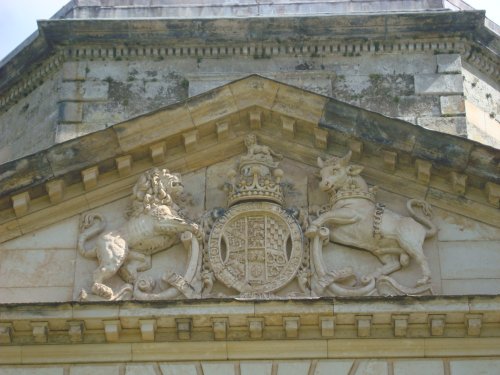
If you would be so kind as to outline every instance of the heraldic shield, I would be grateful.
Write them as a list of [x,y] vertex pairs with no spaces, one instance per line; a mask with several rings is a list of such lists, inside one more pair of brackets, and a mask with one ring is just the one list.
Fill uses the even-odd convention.
[[209,241],[209,259],[216,278],[224,284],[237,290],[242,293],[266,293],[275,291],[283,287],[294,278],[301,264],[303,247],[303,240],[301,228],[294,218],[290,215],[279,205],[268,202],[249,202],[238,204],[230,208],[213,226]]
[[230,170],[228,174],[229,181],[224,185],[228,196],[228,210],[213,224],[208,243],[208,258],[214,276],[225,285],[235,289],[245,295],[265,294],[281,289],[296,276],[303,261],[303,236],[302,229],[293,216],[284,209],[284,197],[281,180],[284,173],[278,166],[282,156],[265,145],[259,145],[255,135],[249,135],[244,139],[248,152],[240,158],[238,170]]

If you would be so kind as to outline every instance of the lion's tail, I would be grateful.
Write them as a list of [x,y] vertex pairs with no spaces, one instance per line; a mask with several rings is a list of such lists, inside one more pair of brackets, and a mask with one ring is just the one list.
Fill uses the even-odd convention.
[[106,223],[105,219],[101,215],[97,214],[87,214],[83,216],[80,226],[81,234],[79,235],[78,242],[77,246],[78,250],[83,257],[90,258],[94,258],[97,256],[96,253],[97,247],[95,246],[90,249],[86,249],[85,246],[86,241],[91,238],[96,236],[104,230]]
[[[412,218],[421,224],[426,228],[426,238],[434,236],[437,232],[437,227],[430,219],[432,216],[432,209],[430,205],[426,202],[422,200],[416,199],[410,199],[407,203],[407,208]],[[422,211],[423,215],[415,213],[414,207],[420,207]]]

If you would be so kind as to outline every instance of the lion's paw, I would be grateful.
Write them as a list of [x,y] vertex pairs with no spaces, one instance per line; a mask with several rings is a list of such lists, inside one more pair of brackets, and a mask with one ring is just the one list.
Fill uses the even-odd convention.
[[94,283],[92,287],[92,292],[97,295],[103,298],[108,299],[112,299],[113,295],[113,290],[109,287],[103,284],[98,283]]

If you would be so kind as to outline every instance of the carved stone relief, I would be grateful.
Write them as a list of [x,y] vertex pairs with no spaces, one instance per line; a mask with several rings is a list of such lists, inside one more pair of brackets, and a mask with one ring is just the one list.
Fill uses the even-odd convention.
[[[430,219],[432,214],[430,205],[422,200],[412,199],[407,202],[407,208],[411,217],[402,216],[385,208],[385,205],[375,202],[376,187],[369,187],[360,174],[363,167],[349,164],[351,152],[342,158],[333,157],[325,161],[318,157],[321,179],[320,188],[330,195],[329,203],[323,206],[316,214],[306,232],[306,236],[310,238],[312,264],[315,268],[312,283],[315,294],[354,296],[372,294],[392,295],[397,294],[431,294],[431,276],[428,262],[423,252],[424,239],[436,235],[436,227]],[[368,251],[379,259],[382,265],[370,274],[358,277],[352,267],[334,270],[327,269],[322,254],[322,248],[329,241]],[[388,275],[408,265],[412,260],[418,263],[421,269],[422,276],[413,287],[403,286]],[[421,213],[417,214],[415,209],[421,208]]]
[[[98,266],[94,272],[91,292],[95,296],[110,300],[134,297],[138,299],[174,298],[181,294],[191,293],[190,283],[194,278],[200,258],[200,243],[202,233],[197,224],[183,217],[181,209],[176,202],[183,191],[183,186],[179,175],[169,173],[166,169],[161,170],[154,168],[143,174],[134,187],[127,221],[121,228],[107,231],[105,218],[101,214],[84,215],[81,224],[81,234],[79,235],[77,248],[81,255],[88,258],[97,258]],[[173,273],[162,278],[170,286],[156,294],[152,294],[154,280],[138,279],[138,273],[151,269],[151,255],[166,250],[182,241],[189,254],[189,262],[184,276]],[[104,283],[117,273],[127,283],[118,291],[114,291]],[[95,238],[95,243],[91,248],[87,248],[86,242]],[[81,299],[88,299],[87,292],[83,289]]]
[[[77,249],[83,257],[98,260],[89,290],[82,290],[81,299],[137,299],[141,300],[224,297],[253,298],[296,298],[303,297],[420,294],[431,294],[430,270],[422,247],[424,240],[436,233],[436,226],[430,221],[431,211],[427,202],[414,199],[408,201],[407,208],[411,217],[402,216],[386,208],[375,200],[376,187],[369,187],[360,174],[363,167],[349,164],[350,153],[343,158],[318,159],[321,178],[319,186],[329,197],[329,201],[315,211],[308,207],[286,207],[285,192],[293,183],[284,179],[286,173],[279,168],[282,157],[267,146],[258,144],[255,134],[245,137],[247,153],[241,156],[235,169],[229,170],[224,188],[228,206],[205,211],[196,223],[186,212],[203,212],[203,208],[189,206],[204,200],[186,200],[180,175],[154,168],[144,173],[133,188],[127,220],[117,229],[107,228],[105,217],[98,213],[83,215]],[[333,247],[350,252],[353,248],[364,250],[381,263],[378,268],[357,260],[347,265],[336,259],[326,261],[325,251]],[[418,264],[421,275],[416,285],[403,285],[390,275],[411,263]],[[116,274],[122,281],[121,287],[111,287],[109,281]],[[183,252],[186,256],[182,266],[172,258]],[[152,272],[152,258],[156,264]]]

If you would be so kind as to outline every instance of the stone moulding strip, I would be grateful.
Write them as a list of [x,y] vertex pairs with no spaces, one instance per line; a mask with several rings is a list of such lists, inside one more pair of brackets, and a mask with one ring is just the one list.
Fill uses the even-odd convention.
[[98,46],[88,46],[68,47],[63,51],[68,60],[75,59],[95,58],[108,59],[151,57],[197,57],[248,56],[258,58],[269,58],[273,56],[281,56],[303,54],[316,56],[334,56],[355,57],[362,53],[439,52],[443,53],[452,50],[456,53],[462,53],[467,51],[467,41],[460,38],[450,37],[446,39],[429,38],[425,39],[412,39],[392,41],[382,40],[360,41],[343,41],[337,40],[310,42],[304,42],[300,44],[292,44],[285,41],[279,44],[275,43],[257,43],[225,45],[198,45],[167,47],[156,45],[121,46],[110,48],[106,45]]
[[318,359],[389,358],[487,357],[500,355],[500,338],[478,338],[466,339],[458,338],[436,339],[418,338],[416,339],[330,339],[237,341],[230,342],[218,341],[135,343],[83,344],[63,345],[59,344],[47,345],[27,345],[2,348],[0,352],[0,365],[26,365],[88,363],[133,362],[160,361],[191,361],[208,360],[215,361],[238,360]]
[[[134,342],[167,343],[213,341],[233,342],[271,340],[319,340],[362,340],[383,339],[387,341],[405,339],[418,340],[491,338],[500,341],[500,296],[486,297],[452,297],[435,296],[423,298],[413,297],[335,299],[315,299],[280,301],[237,301],[228,299],[220,300],[133,302],[71,303],[0,305],[0,326],[2,330],[1,346],[57,344],[129,343]],[[500,354],[500,345],[495,351]]]

